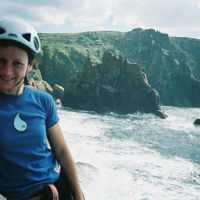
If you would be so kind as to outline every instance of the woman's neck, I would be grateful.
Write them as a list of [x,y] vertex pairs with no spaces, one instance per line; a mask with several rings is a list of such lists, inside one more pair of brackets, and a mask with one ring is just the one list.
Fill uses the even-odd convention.
[[17,90],[16,95],[18,95],[22,94],[22,93],[24,89],[24,84],[21,84]]
[[0,90],[0,92],[5,93],[3,94],[14,95],[19,95],[23,93],[24,87],[24,83],[22,83],[16,87],[11,89],[12,90]]

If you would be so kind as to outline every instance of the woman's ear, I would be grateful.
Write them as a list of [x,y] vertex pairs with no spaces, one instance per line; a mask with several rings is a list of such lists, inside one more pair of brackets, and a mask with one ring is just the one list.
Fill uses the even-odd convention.
[[29,63],[27,70],[27,72],[30,72],[32,70],[33,66],[30,64]]
[[32,70],[35,66],[37,62],[36,59],[34,59],[31,61],[32,62],[28,64],[28,69],[27,70],[28,72]]

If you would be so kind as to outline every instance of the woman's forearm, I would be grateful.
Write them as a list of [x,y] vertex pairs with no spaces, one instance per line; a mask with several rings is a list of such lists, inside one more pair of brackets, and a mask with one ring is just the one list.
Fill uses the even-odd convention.
[[83,199],[82,196],[83,196],[79,181],[76,168],[75,163],[68,148],[66,146],[66,148],[62,153],[61,151],[60,155],[56,155],[56,158],[61,166],[61,167],[65,174],[68,179],[69,184],[71,188],[71,190],[75,199]]
[[48,139],[53,152],[57,160],[61,166],[68,180],[69,184],[71,188],[70,188],[74,197],[74,200],[82,200],[84,199],[82,191],[80,185],[76,168],[75,163],[73,159],[70,151],[68,147],[64,137],[58,124],[56,124],[48,130]]

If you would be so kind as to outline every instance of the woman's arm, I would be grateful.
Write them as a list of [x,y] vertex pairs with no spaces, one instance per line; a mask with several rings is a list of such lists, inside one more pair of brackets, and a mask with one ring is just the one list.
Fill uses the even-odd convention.
[[61,166],[64,171],[64,172],[68,179],[72,191],[73,197],[74,195],[74,200],[84,200],[83,194],[81,190],[75,164],[69,149],[67,145],[64,137],[61,131],[61,129],[58,123],[57,124],[47,130],[48,132],[47,134],[49,142],[53,152],[54,153],[57,160]]

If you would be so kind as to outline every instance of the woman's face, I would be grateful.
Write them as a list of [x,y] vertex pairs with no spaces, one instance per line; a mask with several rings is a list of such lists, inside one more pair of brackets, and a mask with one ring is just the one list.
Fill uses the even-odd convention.
[[0,92],[2,92],[8,94],[17,94],[17,92],[22,83],[27,72],[31,69],[31,65],[28,64],[28,55],[26,51],[20,48],[13,46],[0,46]]

